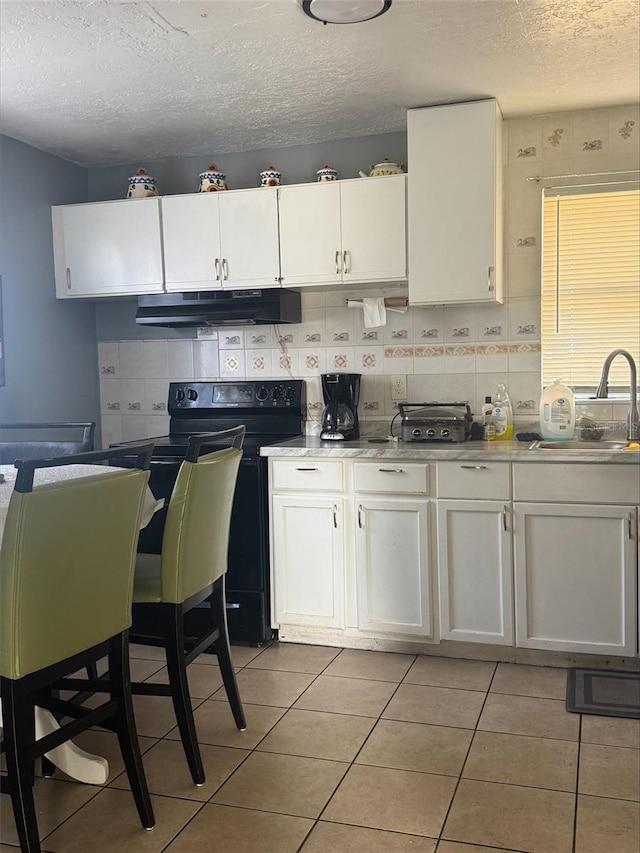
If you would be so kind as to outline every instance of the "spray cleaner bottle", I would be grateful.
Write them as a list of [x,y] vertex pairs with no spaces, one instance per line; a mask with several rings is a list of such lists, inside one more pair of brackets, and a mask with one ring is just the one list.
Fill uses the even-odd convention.
[[513,437],[513,416],[511,404],[506,387],[503,383],[500,383],[494,399],[494,406],[492,416],[493,422],[495,429],[495,440],[511,440]]

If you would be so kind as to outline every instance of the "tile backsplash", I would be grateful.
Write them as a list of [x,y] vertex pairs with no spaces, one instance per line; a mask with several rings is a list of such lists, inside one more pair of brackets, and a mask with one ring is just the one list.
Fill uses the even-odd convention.
[[[319,374],[333,371],[362,373],[360,413],[364,429],[381,421],[388,425],[398,406],[391,398],[391,374],[406,374],[409,401],[468,401],[474,413],[478,413],[486,395],[495,395],[498,383],[506,382],[513,405],[516,427],[536,422],[541,387],[540,294],[541,210],[542,183],[526,180],[535,176],[566,175],[638,169],[638,106],[516,118],[505,121],[505,301],[503,305],[409,307],[404,313],[388,311],[386,327],[365,328],[362,309],[347,307],[348,291],[302,292],[303,322],[296,325],[220,329],[192,339],[98,342],[103,444],[163,434],[168,430],[167,397],[169,380],[301,378],[307,381],[308,420],[317,423],[322,410]],[[626,413],[624,404],[600,403],[595,405],[601,419],[622,419]],[[562,179],[562,183],[583,183],[584,179]]]

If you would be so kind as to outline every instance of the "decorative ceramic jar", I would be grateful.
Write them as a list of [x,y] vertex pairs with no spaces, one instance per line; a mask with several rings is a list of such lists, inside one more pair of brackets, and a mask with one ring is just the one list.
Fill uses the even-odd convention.
[[273,166],[269,166],[264,171],[260,172],[260,187],[273,187],[281,185],[282,173]]
[[136,198],[153,197],[158,196],[158,192],[157,188],[156,179],[148,175],[147,171],[144,167],[140,167],[135,176],[129,177],[129,185],[126,198]]
[[216,163],[211,163],[204,172],[199,174],[200,185],[199,186],[199,192],[213,192],[227,190],[226,175],[219,171]]
[[321,169],[317,171],[317,182],[322,182],[333,181],[337,180],[337,171],[327,164],[325,164]]
[[402,174],[402,168],[404,164],[402,162],[398,163],[391,161],[386,157],[382,162],[370,167],[368,175],[360,170],[359,175],[362,177],[373,177],[398,174]]

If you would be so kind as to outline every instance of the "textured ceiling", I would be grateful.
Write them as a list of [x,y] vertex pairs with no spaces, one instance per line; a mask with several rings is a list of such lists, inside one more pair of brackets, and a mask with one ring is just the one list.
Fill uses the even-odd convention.
[[385,16],[356,26],[325,26],[304,16],[297,0],[225,0],[156,2],[0,0],[0,98],[4,133],[69,160],[92,167],[137,161],[284,146],[401,130],[406,127],[406,108],[494,96],[506,117],[636,102],[639,89],[639,0],[395,0]]

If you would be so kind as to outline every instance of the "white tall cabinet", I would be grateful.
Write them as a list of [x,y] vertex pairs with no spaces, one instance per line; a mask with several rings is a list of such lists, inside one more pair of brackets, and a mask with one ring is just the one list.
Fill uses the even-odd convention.
[[57,298],[85,297],[89,295],[103,296],[163,292],[163,265],[160,216],[160,198],[144,198],[52,207],[55,284]]
[[407,116],[409,174],[408,179],[409,302],[414,305],[502,302],[502,118],[495,99],[409,110]]

